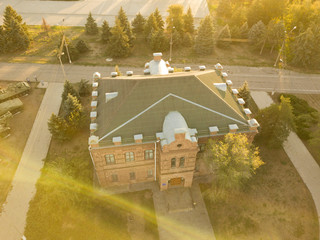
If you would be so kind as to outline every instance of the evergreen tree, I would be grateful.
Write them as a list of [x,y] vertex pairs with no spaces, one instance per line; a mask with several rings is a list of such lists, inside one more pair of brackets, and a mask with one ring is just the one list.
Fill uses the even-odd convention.
[[273,104],[266,108],[261,110],[257,116],[257,119],[261,126],[261,130],[257,136],[257,140],[262,140],[267,143],[268,146],[276,148],[279,148],[287,138],[289,135],[290,131],[295,129],[294,118],[292,111],[292,107],[290,103],[290,99],[285,97],[281,96],[281,104]]
[[194,28],[194,17],[193,17],[191,8],[189,6],[187,13],[183,16],[184,18],[184,32],[186,33],[190,33],[191,35],[194,34],[195,29]]
[[97,24],[95,20],[92,16],[91,12],[89,12],[89,13],[86,24],[85,25],[85,29],[87,34],[92,35],[94,35],[98,33],[98,28]]
[[183,43],[182,43],[184,47],[192,47],[194,43],[193,35],[190,35],[192,34],[188,32],[184,34],[183,39]]
[[[64,45],[63,46],[63,50],[62,52],[64,53],[61,57],[62,62],[65,63],[70,63],[69,58],[70,55],[70,58],[71,62],[76,61],[79,57],[79,52],[75,45],[66,38],[65,41],[66,41]],[[68,54],[69,52],[69,55]]]
[[75,46],[79,53],[84,53],[88,51],[89,51],[89,49],[85,41],[81,39],[79,41],[78,39],[76,46]]
[[126,57],[130,54],[130,50],[129,39],[120,23],[120,22],[117,18],[115,26],[112,28],[111,33],[112,35],[110,39],[110,42],[107,48],[107,55],[113,57]]
[[144,26],[144,35],[147,41],[149,41],[151,37],[151,33],[154,31],[158,31],[158,26],[156,22],[156,18],[155,18],[153,13],[151,13],[146,22]]
[[274,19],[270,21],[267,28],[267,41],[268,45],[271,49],[270,53],[271,52],[272,53],[274,48],[276,47],[280,47],[281,43],[282,43],[285,36],[285,29],[284,22],[278,19]]
[[167,37],[165,35],[163,30],[159,29],[158,31],[153,31],[151,35],[150,44],[151,49],[155,52],[163,52],[167,50],[168,50],[168,46],[169,46]]
[[141,12],[139,12],[134,19],[132,23],[133,31],[136,34],[142,33],[144,29],[144,27],[146,20],[140,13]]
[[68,128],[66,121],[62,118],[54,114],[53,113],[48,121],[48,128],[53,137],[53,138],[63,141],[68,139],[67,132],[67,126]]
[[64,84],[64,90],[62,94],[62,101],[64,102],[67,98],[69,94],[79,99],[79,95],[78,93],[73,86],[67,79]]
[[129,43],[130,47],[133,47],[135,38],[133,34],[131,26],[129,22],[126,14],[122,7],[121,7],[118,13],[117,19],[120,21],[120,25],[121,25],[129,40]]
[[162,17],[158,9],[159,8],[156,8],[153,14],[156,20],[157,26],[159,30],[163,30],[164,28],[164,22]]
[[2,26],[0,24],[0,54],[5,52],[3,51],[6,49],[5,40],[4,30]]
[[23,50],[27,49],[30,43],[30,41],[26,24],[21,22],[23,21],[21,16],[17,14],[17,13],[11,6],[7,6],[4,13],[2,30],[2,38],[5,42],[3,52],[14,52],[19,50]]
[[101,39],[103,43],[108,43],[110,39],[111,35],[111,28],[109,26],[108,22],[105,20],[104,19],[102,26],[102,28]]
[[242,86],[241,86],[239,90],[239,94],[238,94],[240,98],[243,98],[245,102],[245,107],[248,107],[249,102],[251,99],[250,91],[249,88],[248,83],[246,80]]
[[259,49],[264,43],[266,39],[267,35],[267,30],[265,24],[261,21],[258,22],[252,26],[248,34],[249,40],[254,48]]
[[195,49],[196,53],[203,55],[207,55],[212,53],[214,48],[214,29],[211,17],[210,16],[206,16],[201,22],[201,23],[198,29],[198,34],[195,41]]
[[180,48],[182,46],[183,42],[183,36],[184,34],[179,32],[175,29],[174,28],[172,35],[172,43],[174,48]]
[[226,25],[220,30],[218,38],[218,46],[221,47],[228,47],[230,45],[231,41],[231,35],[230,30],[228,24]]
[[184,30],[183,13],[183,5],[177,4],[173,4],[175,5],[170,5],[167,11],[168,13],[168,15],[166,19],[167,27],[167,32],[171,33],[173,29],[173,27],[181,34],[183,34]]
[[91,91],[90,92],[90,88],[89,81],[84,79],[81,79],[80,83],[79,81],[79,95],[82,97],[89,95]]
[[247,39],[248,37],[249,27],[248,29],[248,24],[246,21],[240,28],[240,38]]
[[68,94],[66,100],[64,101],[62,105],[63,109],[64,115],[63,115],[66,120],[73,111],[77,111],[82,112],[82,107],[77,97],[74,96],[69,93]]

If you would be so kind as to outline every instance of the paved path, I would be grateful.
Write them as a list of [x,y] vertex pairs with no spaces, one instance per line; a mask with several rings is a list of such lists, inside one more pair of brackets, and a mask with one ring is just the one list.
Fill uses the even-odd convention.
[[[102,24],[103,20],[107,20],[111,26],[114,24],[115,17],[118,13],[121,6],[124,8],[129,20],[132,20],[138,12],[147,17],[158,7],[161,14],[165,18],[168,14],[166,11],[168,7],[173,4],[182,4],[186,9],[190,6],[196,21],[194,22],[198,24],[200,20],[210,13],[209,12],[206,0],[136,0],[132,1],[124,0],[96,0],[74,1],[65,1],[15,0],[2,0],[0,3],[0,14],[2,14],[4,9],[7,5],[10,5],[21,15],[28,25],[42,25],[42,17],[44,17],[49,25],[63,24],[65,26],[84,26],[89,13],[90,11],[100,27]],[[2,16],[0,15],[0,24],[2,24]],[[62,24],[62,19],[64,20]]]
[[[314,159],[298,136],[293,132],[291,132],[287,140],[283,145],[283,147],[288,156],[300,175],[302,179],[308,188],[313,198],[316,208],[318,216],[319,228],[319,240],[320,238],[320,168]],[[252,92],[252,97],[256,102],[259,108],[264,108],[269,106],[273,102],[270,96],[263,92]]]
[[[240,87],[244,81],[248,81],[251,90],[266,91],[290,92],[295,93],[320,93],[320,74],[306,74],[283,70],[280,75],[277,69],[268,67],[254,67],[232,66],[225,66],[225,70],[229,72],[230,79],[233,81],[235,87]],[[64,78],[59,64],[43,64],[21,63],[0,63],[0,80],[24,81],[29,76],[32,80],[34,75],[38,76],[39,80],[44,79],[49,82],[62,82]],[[101,72],[102,77],[109,76],[112,71],[114,71],[114,67],[100,66],[92,66],[70,65],[65,64],[65,69],[68,79],[72,82],[79,82],[82,78],[90,80],[94,72]],[[132,70],[136,74],[143,74],[143,65],[139,68],[127,67],[120,67],[120,71],[124,73],[128,70]],[[196,70],[199,66],[191,65],[192,69]],[[213,65],[208,65],[207,69],[213,69]],[[176,64],[177,67],[184,67],[180,64]]]
[[[215,240],[215,237],[201,192],[198,184],[195,182],[191,188],[175,189],[170,189],[173,191],[159,191],[159,187],[157,185],[157,189],[153,189],[153,198],[157,219],[159,235],[159,240],[181,240],[179,239],[188,240]],[[182,193],[179,191],[189,191],[189,193]],[[196,203],[195,208],[192,203],[192,202]]]
[[20,240],[24,232],[26,221],[26,217],[29,206],[29,202],[33,197],[36,191],[36,187],[35,185],[41,173],[41,169],[43,166],[43,160],[47,154],[51,139],[51,135],[48,130],[47,121],[50,117],[52,113],[58,113],[61,103],[61,96],[63,89],[63,84],[59,83],[49,83],[48,89],[47,89],[37,115],[23,153],[12,183],[12,189],[7,198],[7,204],[5,205],[0,217],[0,240]]

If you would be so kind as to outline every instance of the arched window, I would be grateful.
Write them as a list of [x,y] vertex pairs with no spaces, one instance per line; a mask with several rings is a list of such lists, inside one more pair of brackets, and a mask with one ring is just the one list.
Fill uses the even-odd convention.
[[176,158],[172,158],[171,161],[171,168],[175,168],[176,166]]

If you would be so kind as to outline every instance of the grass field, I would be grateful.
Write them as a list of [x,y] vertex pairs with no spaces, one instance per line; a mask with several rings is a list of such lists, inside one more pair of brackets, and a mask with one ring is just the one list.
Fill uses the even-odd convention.
[[[37,183],[37,191],[35,197],[31,202],[27,218],[27,223],[25,232],[26,238],[32,240],[45,239],[49,240],[81,239],[85,240],[90,239],[145,239],[158,240],[158,235],[157,226],[152,197],[152,192],[147,190],[139,192],[111,195],[107,192],[93,186],[93,168],[89,154],[87,142],[89,135],[88,126],[89,117],[87,117],[85,127],[71,140],[63,143],[53,140],[50,147],[41,176]],[[89,109],[90,97],[81,98],[82,105],[84,105],[87,113]]]
[[[227,200],[223,202],[212,203],[205,199],[209,216],[215,232],[217,240],[254,240],[259,239],[290,240],[297,239],[314,240],[318,239],[319,233],[318,224],[315,206],[310,193],[292,164],[283,149],[273,150],[267,148],[262,144],[259,145],[262,159],[266,164],[261,167],[250,181],[244,191],[236,192],[229,194]],[[202,185],[202,191],[204,191],[210,186],[206,185]]]
[[[20,97],[20,99],[23,103],[24,107],[22,112],[18,114],[13,116],[13,118],[9,120],[9,126],[11,129],[11,134],[8,138],[0,139],[0,205],[2,206],[6,199],[8,193],[11,187],[11,183],[25,146],[27,140],[32,127],[43,97],[45,92],[45,89],[38,89],[33,85],[32,91],[26,96]],[[4,88],[10,83],[0,81],[0,87]]]

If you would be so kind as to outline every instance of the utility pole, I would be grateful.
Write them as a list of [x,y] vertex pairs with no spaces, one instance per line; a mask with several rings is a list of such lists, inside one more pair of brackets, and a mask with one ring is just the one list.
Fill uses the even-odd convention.
[[295,25],[287,35],[286,30],[285,32],[285,36],[281,47],[278,55],[276,60],[274,64],[274,66],[275,68],[280,58],[280,56],[283,50],[287,36],[288,35],[289,35],[297,28]]
[[170,51],[169,62],[171,62],[172,58],[171,60],[172,55],[172,51],[173,39],[173,31],[175,28],[173,25],[173,18],[172,21],[172,28],[170,42]]

